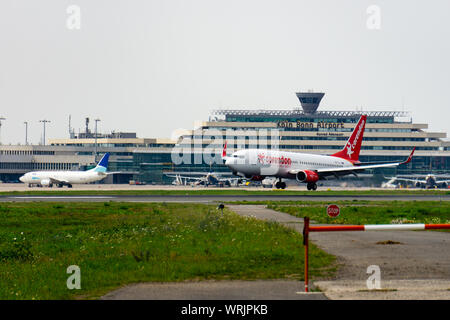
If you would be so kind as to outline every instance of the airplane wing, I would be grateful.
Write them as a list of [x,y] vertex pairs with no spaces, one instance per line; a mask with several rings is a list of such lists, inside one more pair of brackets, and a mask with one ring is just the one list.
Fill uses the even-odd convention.
[[387,164],[373,165],[367,165],[361,166],[347,167],[331,168],[319,169],[315,170],[319,175],[320,176],[332,176],[330,175],[338,176],[350,174],[354,174],[355,175],[359,172],[361,172],[368,169],[372,169],[386,167],[392,167],[400,165],[402,163],[385,163]]
[[404,178],[396,178],[396,180],[401,181],[411,182],[415,183],[419,182],[420,183],[425,184],[428,182],[425,180],[412,179]]
[[[318,175],[322,177],[331,176],[340,176],[350,174],[356,175],[359,172],[369,169],[381,168],[386,167],[393,167],[409,163],[411,160],[415,150],[415,147],[410,154],[407,160],[400,162],[385,163],[381,164],[361,165],[355,165],[351,167],[339,167],[319,169],[314,170]],[[288,172],[292,174],[297,174],[300,170],[292,170]]]
[[[170,177],[175,178],[179,176],[183,178],[199,178],[203,177],[204,178],[207,174],[211,174],[217,178],[231,178],[235,177],[232,173],[226,172],[183,172],[179,174],[177,174],[172,172],[170,173],[164,173],[164,175]],[[188,174],[190,175],[185,175]]]
[[218,180],[241,180],[244,178],[242,177],[229,177],[225,178],[221,178]]
[[170,175],[166,174],[167,177],[174,178],[178,178],[191,180],[196,181],[201,180],[205,180],[205,177],[192,177],[186,176],[174,175]]
[[50,182],[54,184],[69,184],[69,181],[61,179],[57,179],[53,177],[49,177]]

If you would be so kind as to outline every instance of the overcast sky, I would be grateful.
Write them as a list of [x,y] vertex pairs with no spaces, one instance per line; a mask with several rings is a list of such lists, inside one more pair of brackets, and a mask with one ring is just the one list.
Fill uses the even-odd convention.
[[[299,105],[295,91],[312,89],[326,93],[319,110],[410,110],[415,123],[429,123],[431,131],[450,132],[449,116],[450,112],[450,0],[417,1],[311,0],[160,0],[130,1],[1,0],[0,8],[0,115],[6,118],[1,127],[1,140],[3,144],[25,143],[25,121],[29,122],[29,142],[38,143],[42,135],[41,119],[48,119],[47,138],[68,138],[68,117],[72,114],[72,125],[77,131],[84,128],[84,117],[91,117],[91,130],[95,118],[100,118],[99,131],[133,131],[140,137],[169,137],[176,128],[192,129],[195,120],[207,120],[211,110],[219,108],[290,109]],[[71,8],[72,4],[80,8],[80,20]],[[373,5],[380,10],[380,20],[373,9]]]

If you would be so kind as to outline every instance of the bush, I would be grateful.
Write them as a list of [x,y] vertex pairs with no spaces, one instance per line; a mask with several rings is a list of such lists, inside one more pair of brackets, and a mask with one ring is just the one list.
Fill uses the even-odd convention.
[[5,262],[9,260],[13,260],[28,261],[33,259],[34,255],[31,249],[31,245],[28,241],[24,239],[25,240],[13,240],[12,245],[0,251],[0,260]]

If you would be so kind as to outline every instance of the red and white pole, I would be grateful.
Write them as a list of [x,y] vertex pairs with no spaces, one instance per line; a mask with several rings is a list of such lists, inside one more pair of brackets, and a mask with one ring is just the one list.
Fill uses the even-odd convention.
[[305,292],[308,292],[308,279],[309,247],[309,232],[322,232],[345,231],[402,231],[425,230],[450,229],[450,224],[395,224],[373,225],[361,225],[317,226],[309,226],[309,217],[304,217],[303,241],[305,248],[305,262],[304,260],[305,268]]
[[304,280],[305,286],[305,292],[308,292],[308,275],[309,269],[308,271],[309,258],[308,260],[309,254],[309,217],[304,217],[304,224],[303,237],[303,241],[305,249],[305,260],[304,258],[305,272]]
[[337,226],[311,226],[308,228],[310,232],[321,232],[344,231],[405,231],[441,229],[450,229],[450,224],[387,224],[383,225],[359,225]]

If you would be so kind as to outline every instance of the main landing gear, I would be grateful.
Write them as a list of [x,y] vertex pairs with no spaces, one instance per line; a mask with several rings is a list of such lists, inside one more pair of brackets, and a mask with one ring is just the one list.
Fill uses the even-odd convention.
[[309,182],[307,185],[307,190],[314,190],[314,192],[317,188],[317,184],[314,182]]
[[[64,184],[62,183],[58,183],[57,186],[59,188],[63,188]],[[70,184],[67,185],[68,188],[72,188],[72,185]]]
[[286,183],[284,182],[281,179],[275,183],[275,187],[278,189],[285,189],[286,187]]

